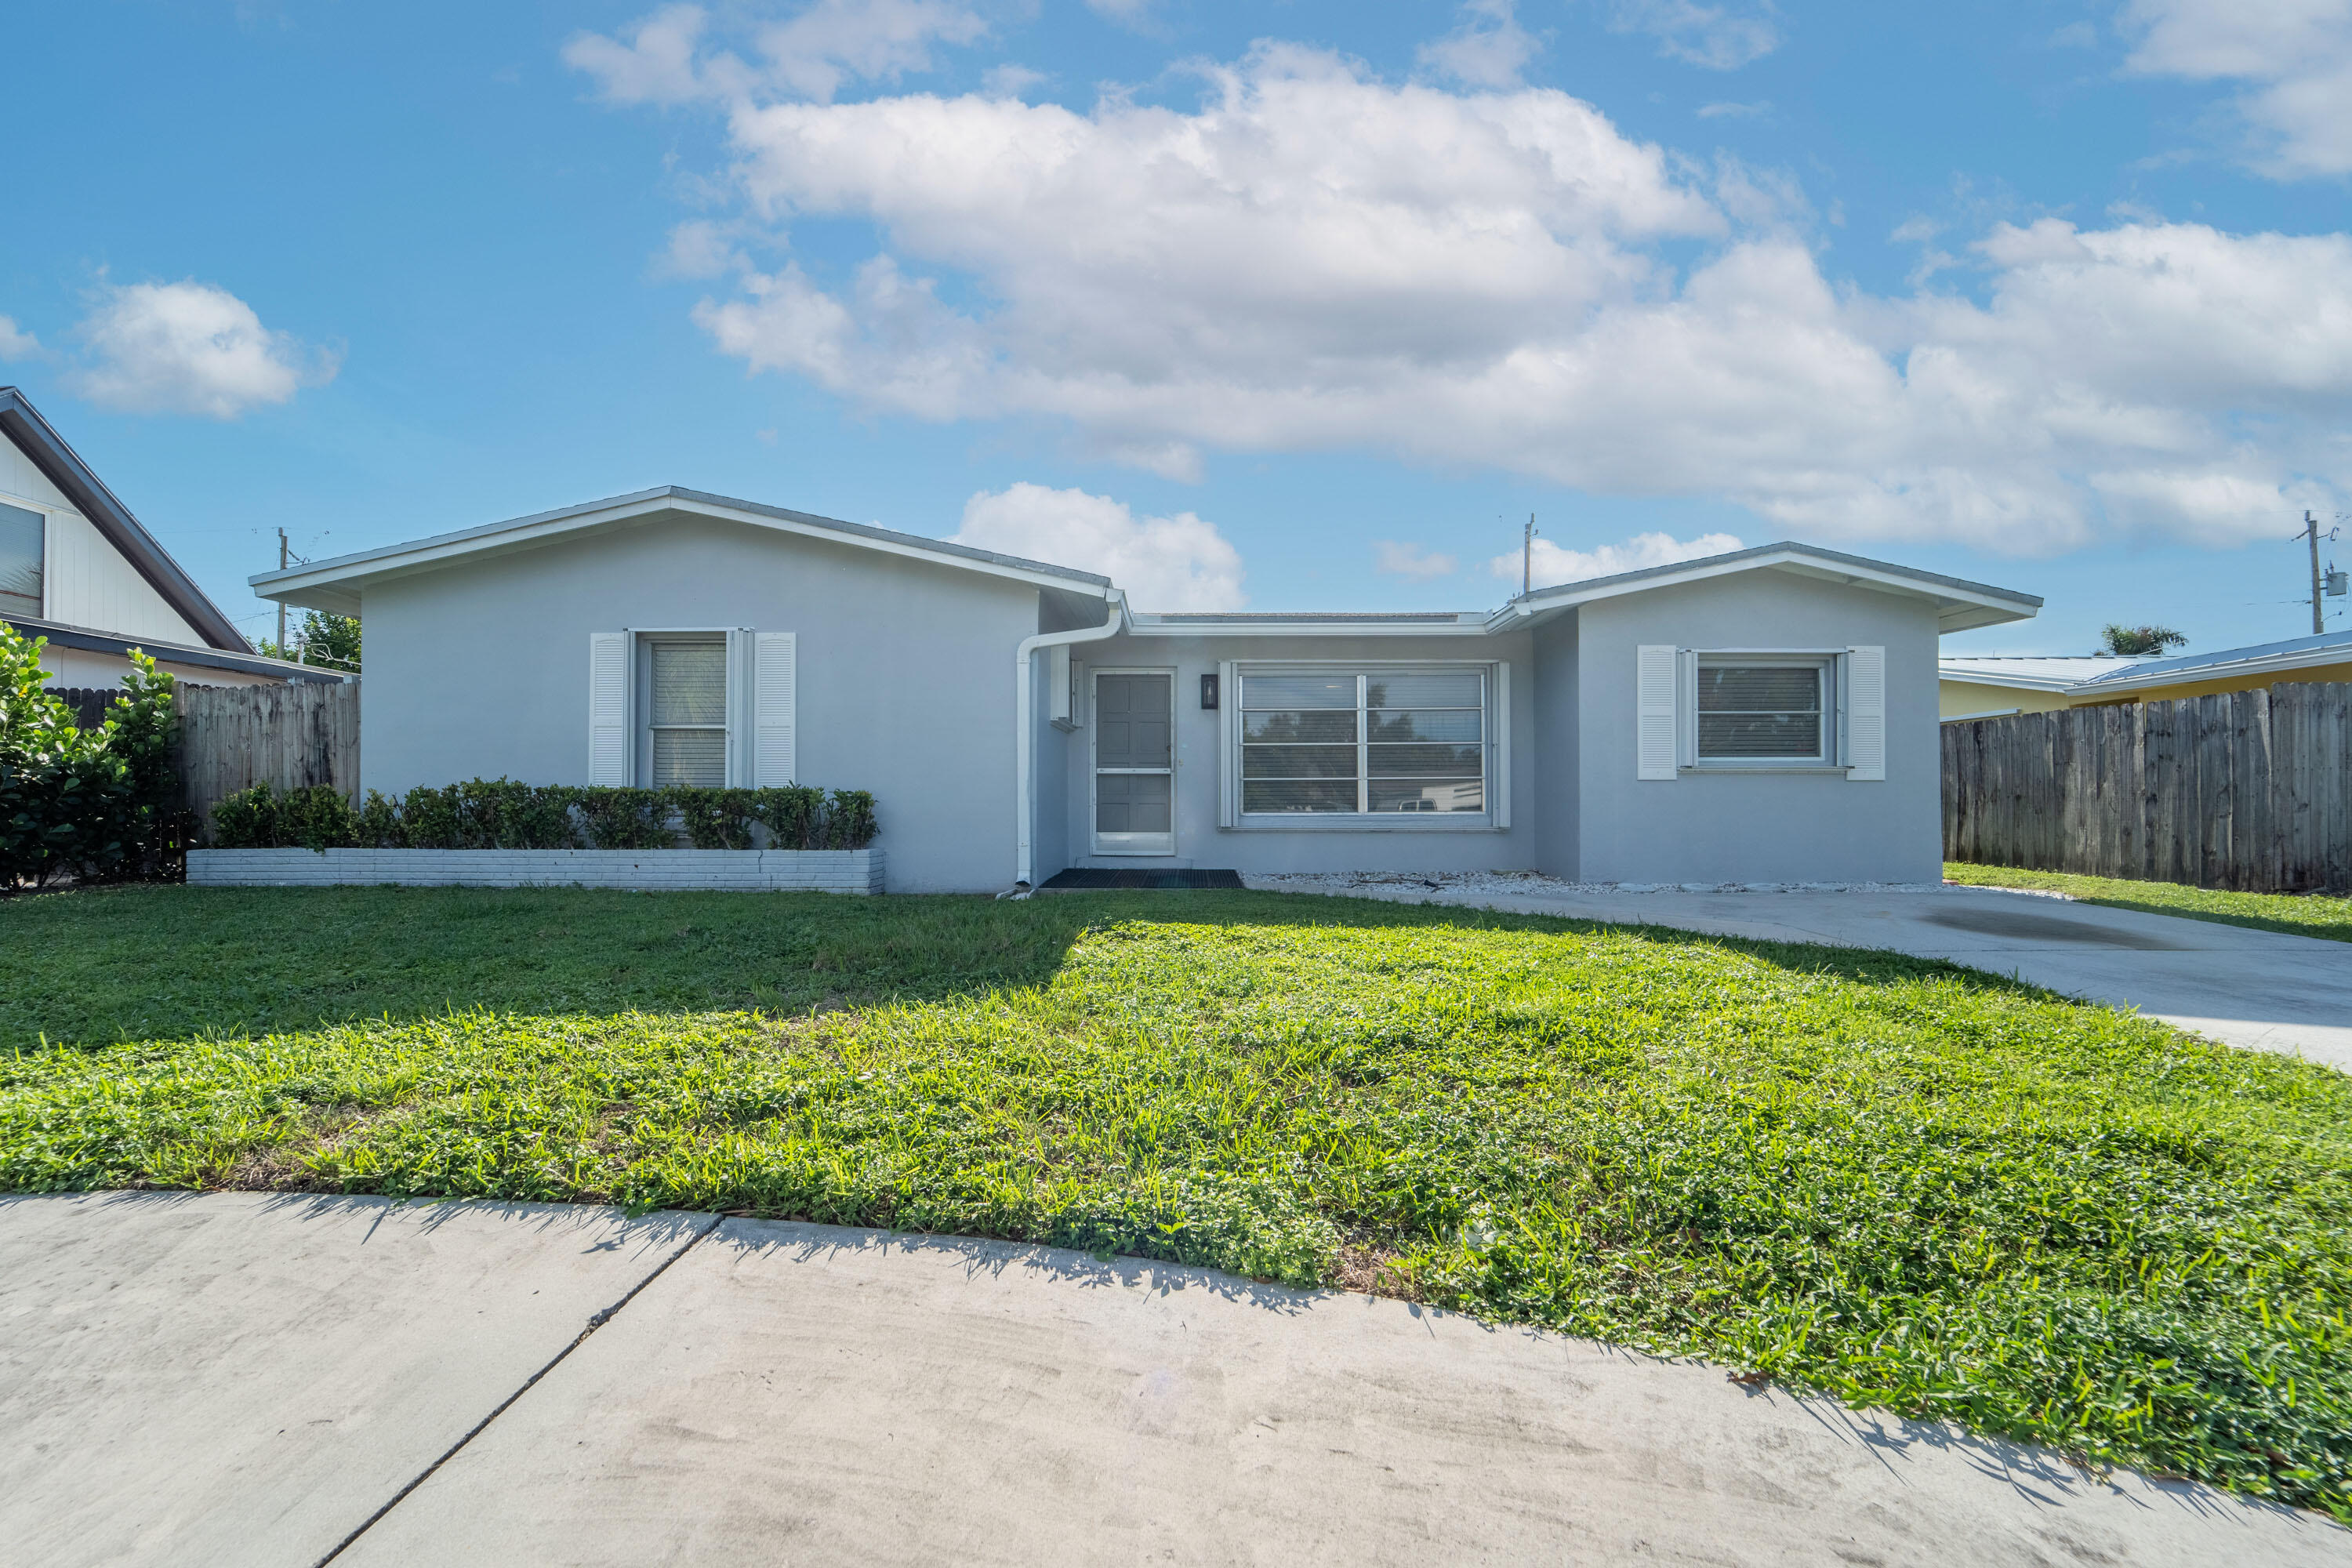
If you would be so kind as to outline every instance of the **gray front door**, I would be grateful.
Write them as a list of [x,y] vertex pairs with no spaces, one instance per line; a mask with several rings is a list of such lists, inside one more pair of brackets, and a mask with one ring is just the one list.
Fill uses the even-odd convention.
[[1170,855],[1174,853],[1172,784],[1173,673],[1097,670],[1094,676],[1094,854]]

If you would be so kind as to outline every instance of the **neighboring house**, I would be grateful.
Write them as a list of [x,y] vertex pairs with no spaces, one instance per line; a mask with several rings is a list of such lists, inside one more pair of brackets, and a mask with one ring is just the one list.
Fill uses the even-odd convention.
[[257,655],[236,628],[61,438],[16,388],[0,385],[0,619],[27,636],[47,639],[42,660],[56,687],[111,688],[131,668],[125,649],[139,647],[173,675],[193,684],[232,685],[342,678],[337,674]]
[[2159,658],[2084,657],[1949,658],[1940,660],[1940,714],[1946,721],[2080,707],[2171,700],[2263,687],[2284,682],[2352,681],[2352,629],[2309,637],[2200,654]]
[[1245,871],[1538,869],[1573,879],[1635,881],[1936,881],[1940,875],[1937,657],[1939,634],[2031,617],[2038,598],[1801,545],[1781,544],[1542,590],[1489,614],[1144,614],[1103,575],[675,488],[647,491],[255,576],[263,597],[365,618],[362,784],[388,794],[477,776],[570,784],[806,784],[874,791],[894,889],[982,891],[1041,881],[1066,867],[1218,868]]

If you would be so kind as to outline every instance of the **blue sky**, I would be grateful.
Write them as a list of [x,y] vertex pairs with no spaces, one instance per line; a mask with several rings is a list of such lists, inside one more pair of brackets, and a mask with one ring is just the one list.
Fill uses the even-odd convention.
[[1149,607],[1476,607],[1501,601],[1523,518],[1537,513],[1552,576],[1792,536],[2045,595],[2042,621],[1949,640],[1954,651],[2084,651],[2107,619],[2169,621],[2206,649],[2306,632],[2297,518],[2352,507],[2351,163],[2352,0],[2137,0],[1937,7],[1657,0],[1461,5],[1215,5],[1171,0],[818,0],[818,4],[362,5],[328,0],[88,4],[11,16],[13,158],[0,256],[0,364],[251,634],[269,624],[243,579],[272,563],[278,526],[313,558],[668,482],[1110,569]]

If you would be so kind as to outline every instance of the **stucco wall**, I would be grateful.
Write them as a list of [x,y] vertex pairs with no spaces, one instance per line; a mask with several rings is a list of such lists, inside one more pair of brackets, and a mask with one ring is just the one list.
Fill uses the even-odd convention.
[[[1532,869],[1538,804],[1531,747],[1534,676],[1531,641],[1525,634],[1500,637],[1419,637],[1374,639],[1118,637],[1076,648],[1087,668],[1174,668],[1176,676],[1176,853],[1171,857],[1091,856],[1090,731],[1083,728],[1069,736],[1064,784],[1068,865],[1127,868],[1201,867],[1251,872],[1305,871]],[[1219,828],[1219,711],[1200,708],[1200,676],[1217,672],[1221,661],[1301,660],[1343,664],[1405,665],[1440,659],[1496,659],[1511,662],[1511,828],[1464,827],[1433,816],[1395,815],[1378,827]],[[1040,860],[1041,878],[1055,869]]]
[[1027,585],[845,545],[711,521],[670,521],[557,544],[369,585],[362,610],[369,640],[362,723],[363,786],[390,793],[481,775],[549,784],[587,780],[589,636],[596,631],[729,626],[797,633],[797,768],[801,784],[874,792],[893,891],[997,891],[1013,878],[1013,649],[1038,624],[1038,591]]
[[[1586,604],[1578,614],[1578,674],[1580,712],[1579,876],[1593,881],[1673,882],[1853,880],[1927,882],[1941,879],[1936,614],[1928,603],[1769,570]],[[1669,783],[1636,779],[1636,649],[1644,643],[1702,648],[1831,648],[1881,644],[1886,650],[1886,779],[1854,783],[1842,773],[1684,773]]]
[[1535,868],[1567,880],[1579,879],[1580,847],[1579,830],[1578,612],[1572,611],[1536,629],[1531,638],[1533,669],[1532,743],[1535,791],[1543,805],[1536,818]]

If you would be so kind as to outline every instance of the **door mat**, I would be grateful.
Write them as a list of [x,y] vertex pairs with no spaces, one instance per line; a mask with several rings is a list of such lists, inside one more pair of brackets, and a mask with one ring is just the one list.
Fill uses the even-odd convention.
[[1042,885],[1040,891],[1127,889],[1244,889],[1244,885],[1236,872],[1229,869],[1155,869],[1068,868],[1061,871]]

